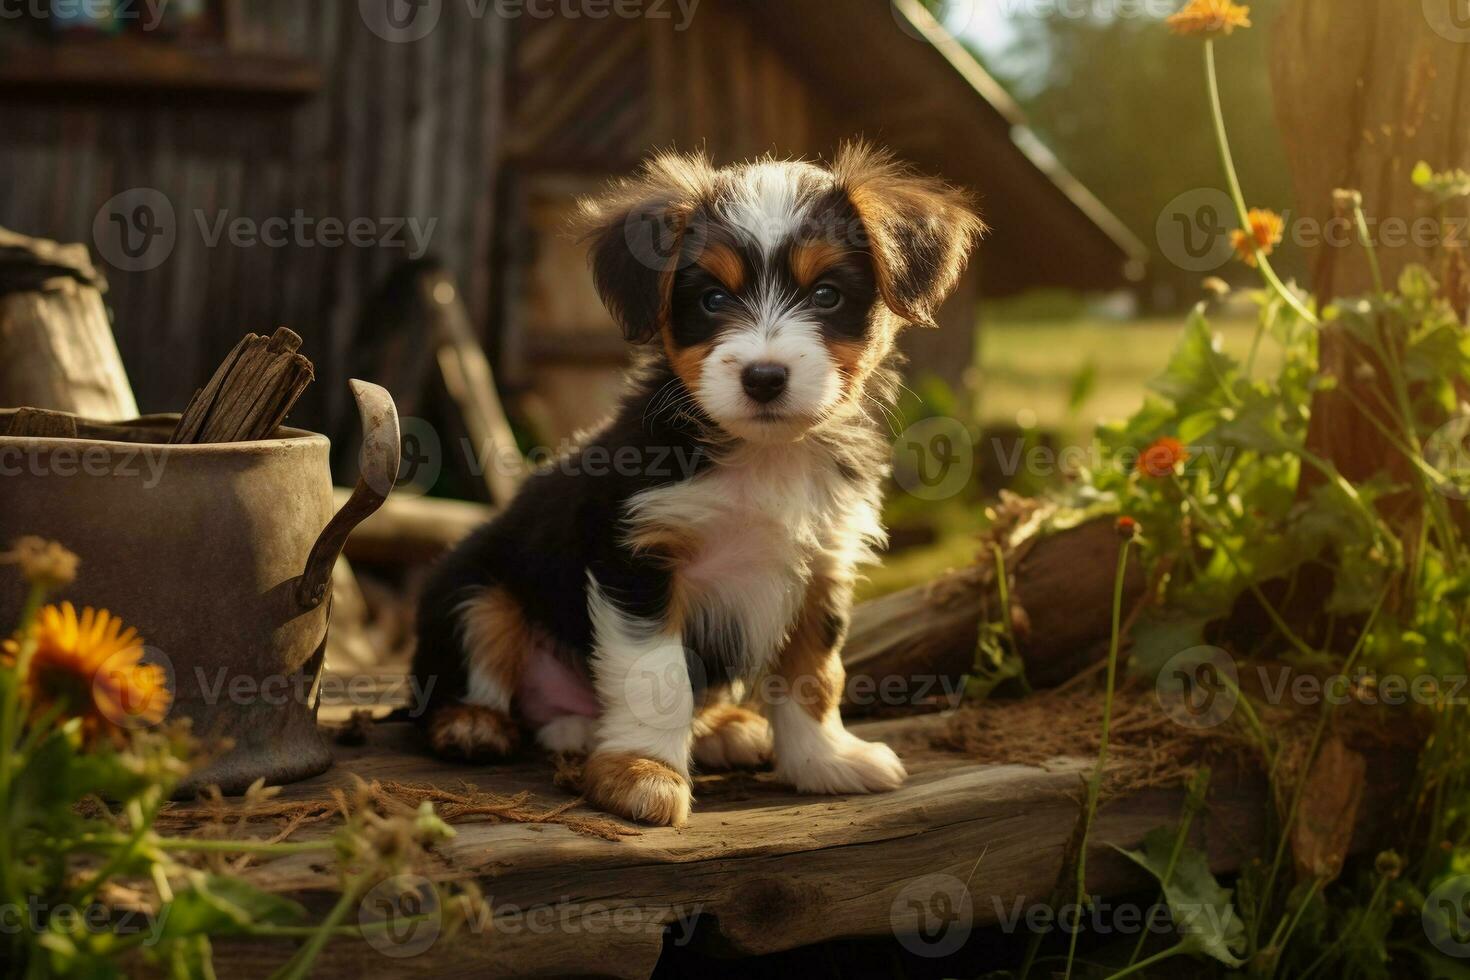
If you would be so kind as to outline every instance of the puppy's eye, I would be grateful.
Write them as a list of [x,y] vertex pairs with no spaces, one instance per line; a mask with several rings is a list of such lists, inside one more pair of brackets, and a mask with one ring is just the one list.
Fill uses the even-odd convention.
[[710,289],[701,295],[700,303],[705,312],[712,314],[718,313],[726,309],[733,301],[732,297],[723,289]]
[[842,295],[836,287],[827,284],[823,284],[816,287],[812,292],[810,298],[811,304],[818,309],[825,310],[834,310],[841,304]]

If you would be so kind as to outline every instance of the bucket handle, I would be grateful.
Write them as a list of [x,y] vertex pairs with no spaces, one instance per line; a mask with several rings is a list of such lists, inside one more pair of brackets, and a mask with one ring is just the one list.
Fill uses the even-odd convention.
[[391,491],[398,476],[401,450],[399,420],[391,394],[381,386],[355,379],[348,382],[357,404],[363,431],[363,444],[360,456],[360,478],[350,497],[321,532],[308,557],[296,591],[296,600],[305,609],[313,609],[321,605],[329,595],[333,568],[352,530],[381,506]]

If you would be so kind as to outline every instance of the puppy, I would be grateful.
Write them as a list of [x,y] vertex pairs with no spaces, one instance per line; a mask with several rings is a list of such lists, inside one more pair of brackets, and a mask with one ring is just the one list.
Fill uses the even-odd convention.
[[[415,672],[428,697],[417,713],[435,752],[472,761],[502,759],[515,751],[524,731],[551,752],[586,752],[585,793],[598,805],[639,822],[679,826],[689,817],[691,767],[755,767],[773,760],[777,776],[804,793],[892,791],[906,776],[893,750],[848,734],[838,712],[845,677],[840,658],[856,571],[884,541],[879,498],[889,456],[882,415],[896,388],[894,340],[905,324],[930,325],[984,227],[961,192],[914,174],[883,152],[859,143],[842,148],[830,167],[766,160],[715,170],[702,156],[659,155],[603,197],[583,202],[594,284],[629,341],[648,346],[617,415],[568,454],[529,478],[508,508],[439,563],[420,601]],[[733,704],[732,692],[754,683],[764,716]]]

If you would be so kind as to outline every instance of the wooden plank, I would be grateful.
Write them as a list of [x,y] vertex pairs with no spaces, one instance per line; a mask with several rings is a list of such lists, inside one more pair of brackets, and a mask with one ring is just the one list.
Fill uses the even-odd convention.
[[[694,816],[684,829],[652,828],[612,841],[545,824],[465,823],[436,852],[435,878],[476,881],[499,912],[495,918],[392,964],[400,976],[500,976],[533,969],[561,973],[647,977],[656,960],[666,925],[684,931],[698,918],[692,939],[700,949],[732,955],[758,955],[845,936],[893,936],[904,890],[927,875],[947,875],[965,885],[975,926],[990,924],[1051,894],[1078,817],[1090,759],[1056,758],[1043,766],[985,765],[931,747],[946,718],[927,716],[856,726],[857,734],[893,744],[911,770],[909,782],[891,795],[835,797],[795,795],[766,773],[696,776]],[[425,757],[406,723],[372,726],[367,746],[337,749],[339,766],[320,777],[285,789],[281,798],[297,801],[324,799],[331,788],[349,785],[353,777],[454,786],[462,779],[482,790],[510,794],[528,790],[549,807],[571,798],[553,783],[550,764],[540,758],[497,767],[458,766]],[[1177,820],[1183,790],[1162,787],[1129,793],[1104,802],[1090,842],[1088,890],[1112,896],[1148,885],[1137,869],[1111,848],[1136,846],[1149,831]],[[1262,777],[1216,773],[1211,804],[1197,822],[1196,837],[1217,873],[1236,869],[1263,845],[1268,804]],[[336,878],[310,857],[296,856],[264,862],[250,873],[258,885],[292,895],[318,912],[331,904]],[[383,967],[383,952],[364,944],[343,942],[330,945],[317,976],[361,976]],[[1377,787],[1371,809],[1381,813],[1402,787]],[[560,926],[542,931],[525,928],[531,909]],[[290,950],[251,945],[262,966]],[[625,917],[619,930],[606,925],[614,915]]]
[[248,54],[209,49],[197,50],[168,44],[135,42],[125,39],[95,43],[76,42],[42,45],[11,45],[0,65],[0,89],[49,94],[72,92],[115,98],[122,92],[207,93],[234,95],[302,97],[313,94],[321,88],[321,76],[315,65],[298,58]]

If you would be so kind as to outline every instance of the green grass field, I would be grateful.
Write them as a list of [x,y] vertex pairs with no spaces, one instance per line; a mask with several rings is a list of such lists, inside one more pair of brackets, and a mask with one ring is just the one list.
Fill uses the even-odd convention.
[[[1098,421],[1131,415],[1147,394],[1147,382],[1163,371],[1183,329],[1186,316],[1120,321],[1091,316],[1031,319],[992,314],[980,331],[975,414],[980,427],[1017,427],[1049,433],[1059,446],[1088,446]],[[956,501],[928,505],[924,518],[938,532],[936,543],[890,554],[858,589],[858,598],[870,598],[931,579],[942,571],[970,563],[976,554],[975,535],[984,525],[981,507]],[[1255,320],[1239,316],[1211,321],[1225,350],[1242,360],[1248,354],[1255,331]],[[1271,368],[1273,346],[1267,340],[1259,353],[1259,369]]]
[[[1183,313],[1177,317],[1114,322],[1096,318],[1036,321],[995,319],[986,323],[980,331],[978,413],[981,424],[1017,425],[1054,432],[1067,444],[1084,444],[1099,421],[1127,416],[1137,409],[1145,395],[1147,382],[1164,369],[1185,322]],[[1213,321],[1226,350],[1242,359],[1248,353],[1255,330],[1255,320],[1236,318]],[[1263,347],[1262,358],[1270,355],[1269,343]]]

